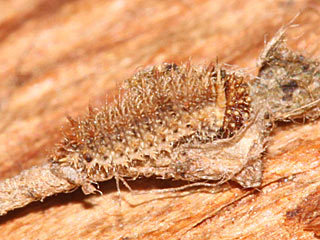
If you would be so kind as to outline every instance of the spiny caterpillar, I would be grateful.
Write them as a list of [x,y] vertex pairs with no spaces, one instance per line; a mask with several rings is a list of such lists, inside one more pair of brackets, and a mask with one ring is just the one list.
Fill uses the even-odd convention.
[[[66,134],[65,139],[58,147],[52,157],[52,164],[75,170],[72,182],[81,185],[84,192],[89,193],[95,190],[90,182],[104,181],[114,177],[135,179],[141,176],[147,177],[155,175],[163,179],[171,178],[189,181],[228,179],[240,171],[246,159],[239,159],[237,164],[233,163],[227,166],[218,152],[231,146],[215,148],[212,142],[227,138],[236,137],[237,132],[250,122],[252,111],[248,85],[244,82],[244,78],[234,73],[230,73],[211,64],[206,67],[194,67],[187,65],[166,64],[166,63],[139,72],[126,82],[123,94],[111,104],[100,110],[91,110],[87,118],[78,122],[70,119],[72,127],[70,132]],[[206,148],[206,155],[202,154],[202,148]],[[232,158],[239,158],[238,154]],[[205,157],[209,159],[198,160]]]
[[319,116],[320,88],[320,72],[319,63],[295,53],[287,48],[283,39],[283,30],[278,35],[268,44],[260,59],[260,69],[258,77],[253,80],[247,75],[225,69],[217,64],[210,64],[206,66],[193,66],[189,64],[178,65],[165,63],[140,71],[126,82],[114,102],[99,109],[90,109],[87,117],[77,121],[70,118],[71,130],[65,133],[65,138],[54,150],[47,164],[27,169],[17,176],[0,182],[0,215],[4,215],[9,211],[57,193],[71,191],[80,186],[86,195],[98,190],[93,186],[98,182],[114,178],[118,181],[134,180],[140,177],[156,176],[165,179],[173,179],[204,183],[208,181],[215,181],[216,186],[231,179],[246,188],[261,186],[262,164],[261,155],[265,150],[268,137],[276,121],[290,120],[296,118],[307,118],[314,119]]

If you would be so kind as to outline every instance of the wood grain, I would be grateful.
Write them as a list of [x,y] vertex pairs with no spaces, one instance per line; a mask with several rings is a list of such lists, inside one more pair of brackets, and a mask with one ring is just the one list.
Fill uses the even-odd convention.
[[[71,0],[67,1],[55,0],[2,1],[0,5],[0,173],[1,179],[13,176],[22,170],[44,162],[54,144],[62,138],[59,128],[67,128],[66,114],[76,118],[86,113],[88,105],[99,106],[113,98],[120,83],[142,67],[166,61],[182,62],[190,59],[195,64],[207,63],[219,56],[219,61],[247,68],[250,73],[256,74],[255,63],[264,46],[264,40],[269,38],[284,24],[288,23],[299,11],[311,8],[313,13],[320,9],[318,1],[252,1],[221,1],[197,0],[171,1]],[[123,187],[121,194],[123,200],[120,208],[114,180],[101,184],[102,195],[84,196],[80,190],[48,198],[42,203],[34,203],[0,218],[0,239],[7,239],[314,239],[320,232],[320,150],[320,121],[306,123],[283,124],[275,130],[270,141],[270,146],[265,156],[264,187],[254,191],[244,190],[232,183],[218,193],[193,193],[183,192],[187,196],[173,197],[173,193],[159,195],[151,192],[139,195],[131,194]],[[183,184],[179,182],[152,179],[141,179],[130,183],[133,189],[142,190],[160,189]],[[310,30],[309,39],[313,44],[296,44],[297,48],[314,52],[318,49],[319,33]],[[298,22],[318,29],[318,21],[302,16]]]

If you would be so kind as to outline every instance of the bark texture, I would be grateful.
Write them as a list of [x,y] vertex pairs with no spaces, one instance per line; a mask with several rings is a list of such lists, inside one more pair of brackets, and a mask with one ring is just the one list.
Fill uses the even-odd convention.
[[[60,127],[67,128],[66,115],[77,117],[87,113],[87,105],[97,106],[113,98],[119,83],[142,67],[166,61],[179,63],[191,59],[194,64],[207,63],[219,56],[219,61],[244,67],[253,75],[257,74],[256,61],[264,46],[265,39],[270,39],[279,28],[290,21],[300,10],[305,11],[296,21],[304,30],[292,30],[292,41],[292,47],[314,56],[319,56],[319,3],[315,1],[211,1],[207,0],[191,1],[144,1],[58,0],[6,1],[2,0],[0,6],[0,178],[5,179],[33,166],[43,164],[54,145],[61,138]],[[0,239],[7,239],[316,239],[320,231],[320,120],[315,122],[282,124],[273,132],[269,147],[264,157],[263,187],[258,190],[245,190],[234,184],[227,185],[217,193],[195,193],[181,192],[185,196],[174,197],[175,193],[156,194],[150,191],[183,184],[179,182],[151,179],[142,179],[129,183],[132,188],[150,192],[142,195],[131,194],[124,187],[121,192],[122,201],[120,207],[114,180],[99,185],[103,195],[85,196],[80,190],[47,198],[44,202],[34,203],[0,218]]]

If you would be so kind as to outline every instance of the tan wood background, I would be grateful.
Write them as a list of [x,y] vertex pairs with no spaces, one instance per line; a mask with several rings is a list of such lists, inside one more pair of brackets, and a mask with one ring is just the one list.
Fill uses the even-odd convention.
[[[86,113],[88,104],[98,106],[113,98],[121,81],[145,66],[167,61],[179,63],[190,59],[195,64],[207,63],[219,57],[220,62],[246,67],[250,73],[256,74],[256,60],[263,48],[265,39],[270,39],[280,26],[287,23],[301,10],[310,11],[310,16],[304,15],[299,18],[300,24],[309,24],[314,31],[308,31],[312,36],[316,34],[320,21],[312,19],[320,9],[320,2],[308,0],[245,1],[175,0],[89,0],[0,0],[0,179],[13,176],[22,170],[46,161],[46,157],[61,136],[60,128],[67,128],[66,114],[76,118]],[[264,183],[275,181],[256,191],[247,191],[232,183],[220,193],[194,193],[179,197],[172,197],[173,193],[132,195],[124,187],[121,192],[123,199],[120,208],[114,180],[100,184],[103,195],[84,196],[80,190],[67,194],[62,194],[45,199],[43,203],[34,203],[0,218],[0,239],[193,239],[316,239],[320,231],[320,120],[309,123],[283,124],[274,131],[265,157]],[[144,190],[159,189],[177,185],[182,183],[152,179],[141,179],[130,183],[133,189]],[[312,44],[296,46],[304,50],[308,47],[319,49],[320,33]]]

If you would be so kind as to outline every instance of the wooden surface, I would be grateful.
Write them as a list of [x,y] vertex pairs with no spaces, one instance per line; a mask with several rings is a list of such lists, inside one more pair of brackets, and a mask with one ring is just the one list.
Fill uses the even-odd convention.
[[[88,104],[98,106],[112,98],[122,80],[145,66],[166,61],[182,62],[190,59],[195,64],[207,63],[219,56],[219,61],[248,68],[249,73],[256,74],[256,60],[264,46],[264,40],[269,38],[284,24],[288,23],[300,10],[311,8],[312,16],[316,16],[320,6],[317,1],[208,1],[171,1],[71,0],[67,1],[57,0],[14,0],[10,1],[0,0],[0,178],[10,177],[31,166],[45,162],[51,148],[62,137],[59,129],[68,127],[65,115],[77,117],[86,113]],[[63,194],[45,199],[43,203],[34,203],[0,218],[0,239],[209,239],[315,239],[320,232],[320,120],[309,123],[283,124],[275,130],[270,141],[270,146],[265,156],[264,187],[255,191],[247,191],[232,183],[218,193],[181,193],[187,196],[173,197],[174,193],[158,194],[149,193],[138,195],[129,193],[124,187],[121,193],[123,200],[120,208],[114,180],[100,184],[103,195],[84,196],[80,190],[67,194]],[[145,191],[179,185],[183,183],[152,179],[142,179],[129,183],[133,189]],[[310,30],[314,45],[296,45],[302,49],[319,49],[320,34]],[[302,16],[298,22],[318,29],[318,21]]]

